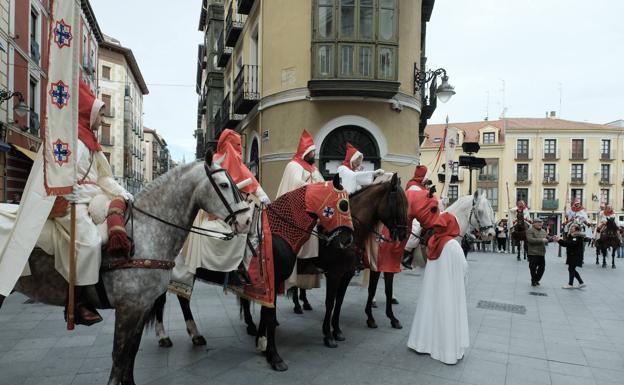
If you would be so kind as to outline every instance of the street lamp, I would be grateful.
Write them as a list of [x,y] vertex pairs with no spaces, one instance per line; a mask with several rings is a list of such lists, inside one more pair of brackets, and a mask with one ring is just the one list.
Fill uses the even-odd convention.
[[[456,94],[453,87],[448,82],[448,76],[445,69],[441,68],[434,71],[430,70],[426,71],[421,71],[415,68],[415,78],[414,83],[415,93],[421,89],[423,89],[427,83],[432,82],[432,86],[430,90],[435,92],[429,96],[434,99],[435,95],[442,103],[448,102],[452,96]],[[437,81],[437,77],[441,75],[442,77],[442,83],[436,89]]]
[[18,96],[18,103],[14,107],[14,111],[16,115],[20,117],[24,117],[30,110],[24,101],[23,95],[17,91],[12,91],[5,89],[0,89],[0,105],[5,101],[7,101],[14,97]]

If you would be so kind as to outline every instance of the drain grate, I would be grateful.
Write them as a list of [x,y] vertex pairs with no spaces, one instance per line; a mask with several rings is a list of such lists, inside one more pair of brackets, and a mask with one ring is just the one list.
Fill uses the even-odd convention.
[[539,292],[529,292],[529,295],[538,296],[542,296],[544,297],[549,296],[545,293]]
[[491,301],[480,300],[477,305],[477,308],[480,308],[488,310],[492,310],[508,312],[518,314],[526,314],[526,307],[521,305],[517,305],[497,302]]

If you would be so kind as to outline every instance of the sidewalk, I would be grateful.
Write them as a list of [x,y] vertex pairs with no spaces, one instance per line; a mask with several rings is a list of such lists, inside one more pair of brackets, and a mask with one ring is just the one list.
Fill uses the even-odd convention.
[[[539,287],[531,287],[527,261],[518,262],[513,254],[473,253],[469,254],[468,305],[471,346],[464,359],[453,367],[409,351],[406,345],[422,275],[422,270],[401,273],[395,280],[395,294],[401,303],[395,307],[395,313],[405,328],[394,331],[384,314],[383,282],[379,284],[375,314],[379,329],[366,328],[364,311],[366,291],[355,286],[349,288],[343,309],[342,324],[347,340],[333,350],[323,346],[321,331],[324,303],[324,290],[310,291],[308,295],[314,310],[303,315],[293,314],[290,300],[282,297],[278,303],[278,350],[289,366],[289,371],[281,373],[272,372],[262,355],[255,352],[253,338],[246,335],[234,295],[224,295],[220,288],[198,283],[192,303],[198,326],[208,341],[206,347],[193,347],[186,333],[181,311],[174,297],[168,297],[165,325],[175,343],[171,349],[159,348],[152,329],[144,335],[135,370],[137,384],[163,385],[236,384],[399,384],[438,385],[458,384],[491,385],[572,384],[593,385],[622,384],[624,380],[624,259],[615,259],[619,269],[604,269],[594,264],[594,249],[586,250],[586,266],[579,270],[588,287],[583,289],[564,290],[560,287],[568,281],[565,258],[557,258],[556,247],[551,245],[547,257],[546,272]],[[106,384],[110,369],[114,321],[112,311],[103,312],[105,322],[91,327],[79,327],[73,332],[66,332],[61,309],[38,304],[25,304],[26,298],[17,293],[8,298],[0,312],[0,384],[57,385]],[[258,321],[260,309],[256,305],[253,318]]]

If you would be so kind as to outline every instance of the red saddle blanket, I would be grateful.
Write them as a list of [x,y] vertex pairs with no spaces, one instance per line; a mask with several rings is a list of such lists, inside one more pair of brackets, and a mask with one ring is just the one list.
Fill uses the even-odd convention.
[[262,212],[262,241],[256,251],[256,255],[253,256],[248,267],[248,273],[251,279],[252,284],[242,288],[234,287],[230,288],[239,296],[271,308],[275,306],[274,302],[276,290],[274,272],[274,264],[271,231],[266,210]]

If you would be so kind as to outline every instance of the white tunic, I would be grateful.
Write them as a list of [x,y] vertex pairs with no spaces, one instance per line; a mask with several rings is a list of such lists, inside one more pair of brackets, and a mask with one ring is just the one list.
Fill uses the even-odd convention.
[[375,171],[354,171],[344,165],[340,165],[337,169],[339,176],[340,176],[342,185],[347,193],[351,194],[359,190],[363,187],[372,184],[374,179]]
[[454,364],[463,357],[465,352],[469,345],[469,334],[465,286],[465,277],[467,269],[467,263],[460,245],[456,240],[451,240],[445,245],[439,259],[427,261],[416,311],[407,343],[408,347],[420,353],[427,353],[433,358],[447,364]]

